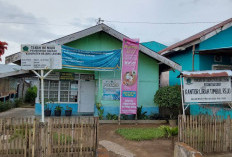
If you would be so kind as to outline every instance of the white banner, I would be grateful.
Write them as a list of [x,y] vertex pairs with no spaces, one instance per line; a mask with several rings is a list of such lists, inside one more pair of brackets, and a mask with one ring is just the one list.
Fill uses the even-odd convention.
[[26,70],[30,70],[49,69],[62,69],[62,61],[61,46],[57,45],[21,45],[21,65],[22,69]]
[[190,103],[197,102],[228,102],[232,100],[231,91],[231,78],[229,77],[217,77],[213,78],[184,78],[184,85],[183,89],[184,97],[185,102],[192,102]]

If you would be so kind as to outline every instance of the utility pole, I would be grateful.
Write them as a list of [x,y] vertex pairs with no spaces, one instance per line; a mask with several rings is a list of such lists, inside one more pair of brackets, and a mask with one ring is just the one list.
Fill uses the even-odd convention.
[[104,22],[105,21],[100,18],[98,18],[97,21],[97,25],[98,25]]

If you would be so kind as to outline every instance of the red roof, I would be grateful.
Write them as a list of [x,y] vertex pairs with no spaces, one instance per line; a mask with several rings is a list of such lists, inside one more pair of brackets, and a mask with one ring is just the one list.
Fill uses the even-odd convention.
[[232,22],[232,18],[229,19],[224,21],[216,25],[209,28],[194,35],[188,38],[174,44],[158,52],[160,54],[162,54],[164,52],[169,51],[173,49],[184,45],[192,42],[201,38],[201,37],[206,35],[212,32],[221,27],[222,27],[227,24],[231,22]]

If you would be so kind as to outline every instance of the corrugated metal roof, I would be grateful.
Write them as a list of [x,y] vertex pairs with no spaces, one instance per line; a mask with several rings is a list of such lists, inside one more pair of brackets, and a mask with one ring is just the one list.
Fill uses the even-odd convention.
[[221,77],[232,76],[232,71],[230,70],[209,70],[205,71],[184,71],[180,74],[184,77]]
[[17,71],[21,70],[21,66],[15,65],[10,65],[0,64],[0,73],[5,73]]
[[158,52],[166,48],[167,46],[155,41],[151,41],[149,42],[145,42],[141,43],[142,45],[148,48],[157,53]]
[[232,22],[232,18],[229,19],[224,21],[216,25],[209,28],[194,35],[186,39],[176,43],[164,49],[159,52],[158,53],[162,55],[163,54],[176,48],[179,47],[183,46],[195,41],[200,39],[202,37],[218,29],[219,28],[220,28],[227,24]]

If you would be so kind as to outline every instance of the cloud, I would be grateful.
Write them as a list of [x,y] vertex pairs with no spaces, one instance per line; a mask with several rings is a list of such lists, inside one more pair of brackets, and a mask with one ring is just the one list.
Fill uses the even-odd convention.
[[92,17],[88,17],[90,18],[79,19],[81,18],[75,18],[69,23],[75,27],[77,27],[81,29],[85,29],[92,26],[96,25],[97,21],[98,20]]
[[[0,40],[3,40],[7,42],[12,41],[10,42],[23,43],[33,43],[38,44],[42,43],[47,40],[56,37],[56,35],[52,33],[51,34],[50,27],[46,25],[41,25],[41,22],[45,24],[49,22],[44,18],[39,18],[34,16],[33,14],[25,12],[25,11],[13,5],[9,4],[5,1],[5,2],[0,1],[0,16],[1,14],[0,20],[0,24],[1,36]],[[27,23],[28,24],[23,24],[23,23]]]

